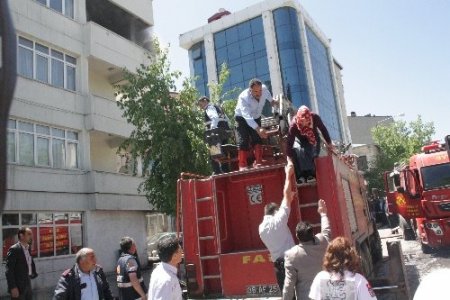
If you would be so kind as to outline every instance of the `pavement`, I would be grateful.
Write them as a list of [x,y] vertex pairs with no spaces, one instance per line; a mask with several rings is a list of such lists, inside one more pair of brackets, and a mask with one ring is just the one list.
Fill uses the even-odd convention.
[[393,241],[397,240],[401,241],[402,250],[404,258],[407,280],[409,284],[411,299],[413,297],[420,282],[425,276],[436,270],[444,268],[450,269],[450,249],[444,249],[432,254],[425,254],[422,252],[420,242],[415,240],[410,241],[406,241],[403,239],[401,229],[398,234],[391,234],[391,229],[379,229],[380,236],[382,240],[383,250],[384,256],[387,256],[386,241]]

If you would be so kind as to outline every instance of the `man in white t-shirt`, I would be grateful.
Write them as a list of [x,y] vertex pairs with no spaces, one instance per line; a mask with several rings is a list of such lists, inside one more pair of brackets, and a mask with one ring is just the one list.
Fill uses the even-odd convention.
[[321,271],[316,276],[311,286],[311,289],[309,294],[309,298],[316,300],[328,299],[339,300],[375,300],[377,299],[372,288],[366,279],[360,274],[347,271],[344,272],[344,278],[342,279],[340,274],[332,273],[325,271]]

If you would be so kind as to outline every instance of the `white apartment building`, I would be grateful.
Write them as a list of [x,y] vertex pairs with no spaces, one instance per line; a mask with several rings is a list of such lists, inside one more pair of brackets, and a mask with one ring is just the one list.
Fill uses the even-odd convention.
[[[98,261],[107,272],[114,272],[117,259],[120,237],[127,235],[134,237],[137,243],[141,261],[146,264],[147,215],[152,209],[144,196],[139,195],[137,189],[143,179],[128,160],[126,154],[117,155],[118,147],[130,133],[132,129],[126,122],[115,102],[114,86],[123,79],[123,67],[133,71],[146,60],[153,20],[152,0],[9,0],[17,33],[17,58],[18,80],[8,126],[8,183],[5,209],[0,217],[2,248],[0,261],[4,259],[9,246],[16,241],[17,229],[22,226],[29,226],[35,235],[32,249],[39,277],[31,282],[36,291],[53,288],[62,272],[73,265],[75,253],[82,247],[91,247],[96,251]],[[5,266],[0,264],[0,297],[7,295]]]

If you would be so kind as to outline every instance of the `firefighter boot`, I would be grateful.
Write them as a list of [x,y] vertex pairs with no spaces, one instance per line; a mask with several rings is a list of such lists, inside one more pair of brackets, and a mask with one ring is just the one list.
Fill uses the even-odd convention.
[[239,172],[240,171],[247,170],[248,168],[248,164],[247,160],[248,156],[248,151],[239,149],[238,152]]
[[254,150],[254,157],[255,155],[254,167],[261,167],[263,162],[262,158],[263,156],[263,151],[262,146],[261,144],[257,144],[253,146]]

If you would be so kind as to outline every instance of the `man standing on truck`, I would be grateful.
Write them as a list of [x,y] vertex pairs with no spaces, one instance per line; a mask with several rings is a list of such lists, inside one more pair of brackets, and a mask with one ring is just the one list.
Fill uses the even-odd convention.
[[[203,95],[197,102],[198,107],[204,111],[204,117],[205,125],[208,135],[208,131],[219,128],[225,132],[230,130],[229,124],[229,120],[222,109],[222,108],[217,105],[211,104],[209,98]],[[219,174],[229,172],[228,164],[224,164],[222,165],[217,161],[211,157],[211,163],[214,173],[215,174]],[[220,145],[228,144],[228,139],[229,138],[225,137],[220,139]],[[227,134],[223,135],[226,136]]]
[[318,212],[321,217],[321,233],[314,235],[312,226],[307,222],[299,222],[296,227],[296,236],[300,243],[289,250],[285,254],[285,270],[286,276],[283,291],[283,299],[288,300],[294,299],[294,293],[297,299],[308,299],[310,288],[316,274],[322,270],[322,261],[328,244],[331,239],[331,232],[329,220],[327,216],[327,209],[325,201],[321,199],[318,203]]
[[261,127],[261,116],[266,100],[275,105],[276,102],[267,88],[259,79],[252,79],[249,83],[249,88],[245,90],[239,95],[235,111],[235,115],[237,135],[238,157],[239,163],[239,170],[245,170],[248,168],[247,163],[248,152],[250,149],[250,144],[252,145],[254,152],[255,160],[254,167],[261,166],[263,153],[262,146],[262,138],[267,138],[267,133],[265,129]]
[[284,261],[285,251],[291,248],[295,245],[292,235],[288,227],[288,222],[290,211],[292,201],[294,197],[293,187],[295,182],[294,175],[294,167],[292,163],[288,163],[285,168],[286,175],[283,193],[283,199],[280,206],[275,203],[270,203],[266,205],[264,209],[265,215],[263,220],[259,227],[259,234],[261,239],[269,251],[274,265],[277,281],[281,291],[283,290],[285,275]]

